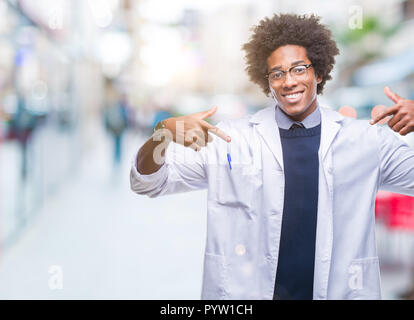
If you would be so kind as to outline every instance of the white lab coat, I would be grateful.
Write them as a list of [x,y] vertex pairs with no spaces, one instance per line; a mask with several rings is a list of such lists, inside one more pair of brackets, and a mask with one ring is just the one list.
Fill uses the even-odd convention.
[[[284,199],[284,178],[282,148],[273,106],[238,120],[224,121],[218,125],[232,137],[231,147],[232,167],[230,171],[226,155],[228,148],[227,143],[216,137],[213,142],[199,152],[173,144],[168,147],[166,163],[155,173],[148,175],[140,175],[133,164],[131,171],[131,189],[138,194],[146,194],[151,197],[203,188],[208,188],[207,238],[204,259],[202,299],[273,299]],[[377,125],[371,126],[368,121],[347,118],[328,108],[321,107],[321,139],[319,153],[319,189],[313,299],[381,299],[379,264],[376,248],[374,209],[376,193],[380,189],[414,196],[414,151],[389,129]]]

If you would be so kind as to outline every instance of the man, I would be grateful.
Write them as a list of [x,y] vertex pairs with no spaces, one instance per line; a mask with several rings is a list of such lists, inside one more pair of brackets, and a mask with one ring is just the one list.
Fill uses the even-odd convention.
[[[134,192],[152,197],[208,187],[208,214],[202,297],[206,299],[371,299],[380,298],[380,279],[374,227],[374,208],[376,193],[379,188],[414,196],[414,152],[390,131],[373,124],[387,116],[394,115],[389,124],[394,130],[403,134],[413,131],[414,105],[412,101],[402,99],[387,89],[387,93],[396,104],[378,117],[370,124],[366,121],[347,118],[332,110],[319,106],[317,99],[330,75],[338,50],[329,30],[321,25],[318,17],[281,14],[260,21],[249,42],[244,45],[250,79],[261,87],[265,94],[271,94],[277,103],[275,107],[266,108],[249,117],[221,123],[216,127],[205,121],[216,109],[176,118],[166,119],[157,126],[168,136],[163,140],[157,133],[141,147],[131,169],[131,187]],[[220,137],[211,139],[209,132]]]

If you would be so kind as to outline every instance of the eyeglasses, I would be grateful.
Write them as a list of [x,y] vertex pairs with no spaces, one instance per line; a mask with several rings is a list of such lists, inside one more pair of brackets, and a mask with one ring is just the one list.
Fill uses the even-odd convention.
[[306,76],[307,70],[308,68],[312,67],[312,64],[306,64],[304,65],[299,65],[291,67],[286,71],[280,70],[272,71],[268,73],[265,77],[272,83],[277,83],[282,80],[286,77],[286,73],[289,72],[290,76],[293,78],[298,79],[303,77]]

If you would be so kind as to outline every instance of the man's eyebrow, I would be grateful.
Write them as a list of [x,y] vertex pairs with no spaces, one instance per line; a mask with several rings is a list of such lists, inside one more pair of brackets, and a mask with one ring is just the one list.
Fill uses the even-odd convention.
[[[300,60],[296,61],[292,63],[291,62],[291,66],[297,65],[301,63],[305,63],[305,61],[303,60]],[[280,70],[282,68],[279,64],[279,66],[276,66],[269,70],[269,72],[276,71],[276,70]]]
[[305,62],[304,60],[298,60],[300,61],[296,61],[291,64],[292,66],[295,65],[302,63],[306,63]]

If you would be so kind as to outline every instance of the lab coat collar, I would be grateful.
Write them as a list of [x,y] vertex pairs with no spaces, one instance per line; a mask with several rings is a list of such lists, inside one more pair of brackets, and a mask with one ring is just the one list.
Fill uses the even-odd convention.
[[[283,161],[282,148],[280,140],[280,136],[277,124],[275,120],[275,105],[261,110],[254,114],[250,119],[250,123],[257,125],[257,130],[264,140],[275,157],[283,171]],[[335,111],[320,105],[321,117],[321,142],[319,152],[321,161],[323,160],[329,148],[340,128],[340,123],[345,117]]]
[[331,145],[341,126],[341,122],[346,118],[336,111],[330,109],[325,107],[321,108],[321,140],[319,152],[320,158],[323,161]]

